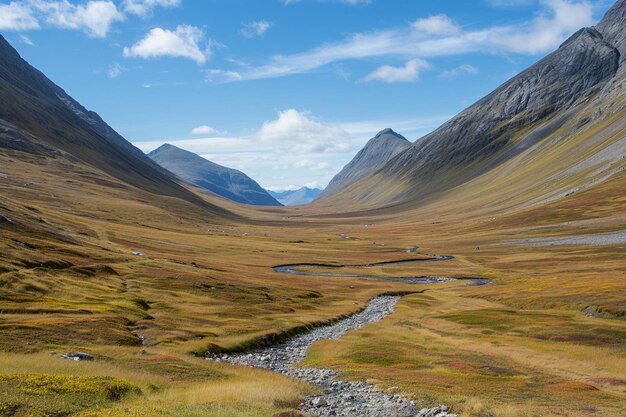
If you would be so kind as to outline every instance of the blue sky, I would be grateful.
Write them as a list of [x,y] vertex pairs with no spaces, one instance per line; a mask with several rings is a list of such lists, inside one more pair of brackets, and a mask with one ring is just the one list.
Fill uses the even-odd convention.
[[577,29],[594,24],[613,2],[598,0],[437,0],[121,0],[117,1],[39,0],[0,1],[0,31],[25,58],[84,105],[100,114],[111,126],[145,152],[167,142],[195,152],[218,163],[243,170],[265,187],[284,188],[305,185],[324,186],[378,130],[390,127],[414,141],[554,49]]

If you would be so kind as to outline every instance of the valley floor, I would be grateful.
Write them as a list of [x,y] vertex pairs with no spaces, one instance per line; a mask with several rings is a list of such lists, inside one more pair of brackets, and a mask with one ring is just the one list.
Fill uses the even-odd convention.
[[[488,208],[466,215],[462,203],[449,210],[424,206],[398,215],[386,210],[358,215],[327,214],[315,207],[255,209],[225,205],[240,217],[227,221],[212,218],[169,198],[130,193],[125,189],[88,182],[89,172],[48,175],[59,170],[54,160],[29,162],[2,156],[0,215],[0,416],[52,415],[57,416],[296,416],[302,398],[317,393],[317,388],[268,371],[206,361],[204,354],[245,350],[266,345],[363,308],[370,299],[385,292],[422,292],[402,297],[394,314],[339,339],[316,343],[302,364],[334,369],[348,380],[367,381],[382,390],[413,400],[419,408],[445,403],[462,416],[613,416],[626,414],[626,261],[623,243],[530,245],[523,242],[622,232],[626,224],[622,176],[598,189],[580,193],[575,197],[596,203],[592,205],[557,203],[520,212]],[[491,279],[491,285],[467,286],[464,280],[431,284],[276,273],[273,266],[292,263],[333,264],[332,273],[395,277],[424,276]],[[431,257],[435,254],[456,256],[447,262],[370,265],[377,262]],[[95,361],[61,360],[60,354],[76,351],[93,354]],[[306,271],[328,273],[327,266],[307,266]]]

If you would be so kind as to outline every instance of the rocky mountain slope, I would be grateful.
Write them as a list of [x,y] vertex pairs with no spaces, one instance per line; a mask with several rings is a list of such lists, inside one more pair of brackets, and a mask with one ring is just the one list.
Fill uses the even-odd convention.
[[155,163],[116,132],[95,113],[87,110],[39,71],[27,63],[4,38],[0,35],[0,120],[3,126],[3,139],[0,143],[0,147],[26,152],[35,152],[67,157],[74,161],[89,165],[131,186],[159,195],[179,198],[222,214],[227,211],[210,204],[180,184],[175,176]]
[[407,148],[412,144],[405,138],[388,127],[377,134],[377,135],[368,141],[364,147],[357,154],[330,182],[324,192],[324,194],[330,194],[346,186],[375,172],[382,167],[393,157]]
[[280,203],[286,206],[301,205],[309,204],[320,196],[323,190],[316,188],[303,187],[296,190],[289,190],[278,192],[268,191],[270,195],[277,199]]
[[148,154],[156,163],[187,181],[221,196],[240,203],[255,205],[281,206],[281,204],[250,177],[240,171],[222,166],[207,160],[198,155],[169,144],[165,144]]
[[[626,68],[624,56],[626,45],[626,0],[619,0],[596,27],[581,29],[561,45],[557,50],[516,76],[433,132],[425,136],[391,158],[386,164],[364,178],[352,179],[350,186],[353,201],[375,200],[379,203],[418,201],[467,182],[513,158],[558,133],[572,134],[607,119],[625,108],[624,100]],[[338,188],[329,187],[329,195]]]

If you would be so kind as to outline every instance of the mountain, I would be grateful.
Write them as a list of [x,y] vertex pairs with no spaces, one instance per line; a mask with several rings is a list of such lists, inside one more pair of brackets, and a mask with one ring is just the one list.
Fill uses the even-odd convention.
[[4,126],[3,139],[0,146],[28,153],[51,155],[69,159],[70,164],[79,162],[94,168],[130,186],[158,195],[178,198],[221,214],[228,214],[224,210],[207,202],[180,184],[175,176],[159,166],[116,132],[95,113],[86,109],[58,86],[20,57],[16,50],[0,34],[0,123]]
[[221,196],[240,203],[255,205],[280,206],[281,204],[257,183],[249,177],[240,171],[222,166],[207,160],[198,155],[169,144],[165,144],[148,154],[156,163],[187,181]]
[[366,144],[348,164],[333,178],[325,189],[324,194],[330,194],[346,186],[375,172],[382,167],[393,157],[407,148],[412,144],[405,138],[391,129],[387,128],[378,133],[376,136],[369,140]]
[[323,191],[322,189],[314,188],[303,187],[295,190],[288,190],[279,192],[269,191],[268,189],[269,194],[278,200],[282,204],[286,206],[302,205],[309,204],[320,196]]
[[[418,202],[472,180],[556,135],[573,135],[621,112],[624,108],[626,66],[625,55],[626,0],[619,0],[596,27],[584,28],[575,33],[556,50],[435,130],[391,157],[387,163],[368,173],[366,177],[352,176],[348,182],[342,173],[324,197],[332,197],[332,193],[342,187],[342,192],[334,197],[341,199],[349,195],[352,201],[381,204],[408,201]],[[353,171],[354,160],[343,171]],[[602,158],[607,159],[609,153],[604,153]],[[544,149],[544,158],[549,152]]]

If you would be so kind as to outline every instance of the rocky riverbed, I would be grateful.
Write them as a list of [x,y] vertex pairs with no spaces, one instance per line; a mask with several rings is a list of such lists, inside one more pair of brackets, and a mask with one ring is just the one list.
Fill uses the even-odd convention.
[[327,339],[338,339],[348,331],[361,328],[367,325],[381,320],[392,313],[400,297],[396,296],[380,296],[371,300],[363,311],[330,325],[317,328],[307,333],[295,337],[281,344],[247,353],[214,355],[206,359],[236,364],[252,366],[269,370],[302,380],[323,388],[324,392],[320,396],[308,397],[301,405],[301,411],[322,417],[332,416],[359,417],[455,417],[454,413],[449,415],[447,407],[442,406],[431,409],[418,409],[413,402],[400,396],[386,393],[376,389],[373,385],[362,382],[342,381],[337,372],[329,369],[313,368],[298,368],[293,366],[304,359],[309,348],[317,341]]

